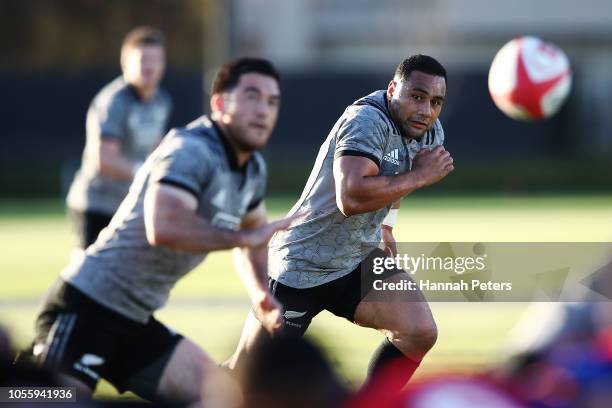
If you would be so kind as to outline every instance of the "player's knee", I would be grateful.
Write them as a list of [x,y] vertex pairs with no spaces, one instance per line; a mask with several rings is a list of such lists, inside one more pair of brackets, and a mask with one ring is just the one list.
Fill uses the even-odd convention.
[[433,320],[428,320],[417,325],[412,331],[411,335],[416,348],[424,354],[430,350],[435,344],[437,340],[438,334],[437,326]]
[[428,322],[428,323],[417,328],[415,335],[416,342],[418,347],[421,351],[425,353],[429,351],[435,344],[437,340],[438,336],[438,332],[437,327],[433,321]]
[[396,336],[403,340],[402,343],[406,344],[410,348],[411,354],[425,355],[436,343],[438,335],[437,327],[434,321],[430,319],[427,319],[419,322],[412,322],[401,327]]

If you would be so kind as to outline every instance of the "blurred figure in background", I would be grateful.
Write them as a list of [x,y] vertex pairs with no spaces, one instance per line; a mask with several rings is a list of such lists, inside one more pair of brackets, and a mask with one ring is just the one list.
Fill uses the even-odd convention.
[[526,405],[516,398],[502,386],[484,377],[464,375],[446,375],[410,383],[401,393],[390,393],[389,383],[394,381],[392,377],[401,374],[401,370],[397,371],[397,367],[388,366],[386,370],[377,373],[378,381],[372,382],[347,404],[343,408],[462,408],[526,408]]
[[[565,303],[536,303],[527,309],[523,318],[516,327],[512,336],[511,352],[512,356],[505,365],[496,372],[497,376],[508,384],[532,406],[557,408],[566,407],[609,407],[612,400],[612,305],[609,300],[612,293],[612,262],[593,275],[589,286],[592,292],[586,296],[583,302]],[[606,296],[607,300],[598,295]]]
[[285,337],[281,336],[263,342],[255,346],[248,356],[243,370],[239,373],[243,390],[244,399],[243,408],[276,408],[287,407],[294,408],[309,407],[325,408],[340,407],[348,396],[348,392],[332,369],[330,364],[319,348],[309,341],[299,337]]
[[122,76],[105,86],[94,98],[88,110],[86,124],[86,142],[82,157],[82,163],[68,192],[67,203],[78,237],[78,245],[84,249],[95,241],[100,231],[109,224],[110,220],[125,196],[137,171],[149,154],[158,143],[165,132],[171,109],[171,100],[168,93],[158,87],[166,64],[164,37],[159,30],[148,27],[139,27],[129,32],[125,38],[121,51]]

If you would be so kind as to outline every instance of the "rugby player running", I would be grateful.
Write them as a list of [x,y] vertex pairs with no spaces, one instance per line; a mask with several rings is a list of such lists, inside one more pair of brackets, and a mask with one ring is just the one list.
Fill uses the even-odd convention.
[[[438,61],[426,55],[413,55],[400,63],[386,90],[376,91],[350,105],[339,119],[320,148],[312,171],[301,196],[289,214],[302,213],[303,217],[289,228],[276,234],[269,243],[270,290],[284,308],[282,335],[302,336],[315,316],[325,309],[358,325],[379,330],[386,336],[370,362],[370,375],[392,360],[401,360],[403,369],[397,385],[403,385],[408,381],[436,340],[437,329],[429,307],[422,294],[417,291],[386,291],[383,296],[372,289],[373,279],[381,279],[372,273],[373,257],[393,255],[396,250],[392,230],[401,199],[416,190],[437,183],[453,170],[453,159],[443,146],[444,133],[439,119],[446,93],[446,70]],[[267,335],[259,321],[251,313],[246,322],[238,348],[227,364],[230,368],[239,369],[250,348]],[[384,282],[398,282],[410,278],[402,269],[393,269],[383,273]],[[385,250],[377,249],[381,239]]]

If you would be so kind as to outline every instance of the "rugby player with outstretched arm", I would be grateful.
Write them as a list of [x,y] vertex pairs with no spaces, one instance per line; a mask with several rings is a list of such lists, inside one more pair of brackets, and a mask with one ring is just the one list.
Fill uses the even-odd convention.
[[165,326],[154,317],[154,312],[165,304],[175,283],[199,264],[210,251],[235,248],[237,269],[249,293],[255,314],[265,329],[272,333],[281,325],[281,308],[267,288],[267,242],[276,231],[286,228],[291,223],[291,217],[268,224],[263,200],[266,181],[266,165],[259,151],[266,145],[277,119],[280,101],[279,72],[266,60],[245,58],[226,63],[219,71],[214,82],[211,100],[212,115],[200,118],[185,128],[172,130],[145,163],[110,224],[80,258],[74,258],[47,294],[37,319],[35,336],[30,353],[37,364],[62,373],[83,392],[92,393],[101,377],[107,380],[120,391],[129,390],[146,399],[183,404],[198,404],[205,376],[217,374],[218,367],[198,345]]

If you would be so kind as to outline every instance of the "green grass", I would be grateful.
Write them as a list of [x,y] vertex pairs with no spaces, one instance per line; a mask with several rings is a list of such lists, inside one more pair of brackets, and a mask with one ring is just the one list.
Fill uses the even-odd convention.
[[[552,241],[585,242],[610,241],[612,237],[612,196],[502,197],[436,197],[419,195],[403,201],[395,234],[398,241],[445,242],[475,241],[482,242],[509,241],[519,242]],[[0,321],[8,327],[17,346],[22,346],[31,338],[38,299],[68,261],[73,241],[62,203],[58,201],[26,201],[0,201],[0,236],[2,283],[0,287]],[[229,356],[236,344],[248,305],[245,292],[234,273],[229,252],[211,254],[207,261],[178,283],[167,307],[158,313],[159,319],[194,340],[219,361]],[[443,371],[470,370],[496,363],[504,357],[506,336],[526,306],[522,304],[456,304],[435,303],[431,306],[440,331],[438,343],[423,364],[420,375]],[[381,339],[380,333],[358,327],[324,312],[314,322],[310,332],[324,347],[342,374],[355,384],[363,379],[370,354]],[[282,216],[293,204],[292,199],[270,199],[268,207],[272,218]],[[99,395],[115,395],[111,387],[104,383],[99,390]]]

